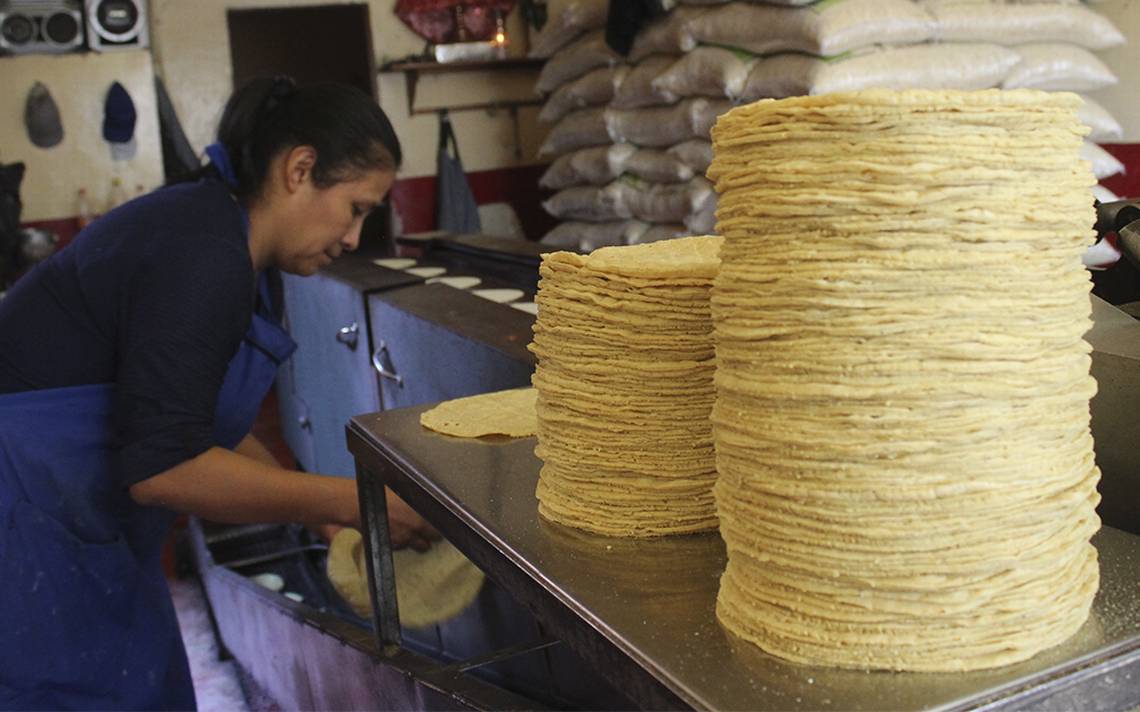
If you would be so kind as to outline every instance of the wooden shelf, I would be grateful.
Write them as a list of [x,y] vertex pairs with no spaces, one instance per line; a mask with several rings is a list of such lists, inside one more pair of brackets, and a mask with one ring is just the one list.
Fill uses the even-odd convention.
[[510,58],[501,60],[492,60],[442,63],[433,61],[400,61],[390,62],[380,67],[380,72],[440,73],[472,71],[489,71],[519,69],[540,69],[546,61],[542,59],[524,58]]
[[381,73],[399,72],[404,74],[409,115],[418,115],[448,111],[456,111],[509,109],[513,113],[521,106],[537,106],[543,103],[541,99],[476,103],[424,109],[416,109],[415,102],[417,86],[421,74],[439,74],[484,71],[539,70],[546,60],[527,58],[509,58],[501,60],[472,61],[443,63],[432,61],[399,61],[387,63],[380,68]]

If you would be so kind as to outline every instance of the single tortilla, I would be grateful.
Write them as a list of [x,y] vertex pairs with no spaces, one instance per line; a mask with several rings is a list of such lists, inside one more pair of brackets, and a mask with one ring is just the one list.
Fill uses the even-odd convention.
[[458,437],[473,438],[494,435],[503,435],[511,437],[525,437],[533,435],[537,428],[536,404],[537,392],[534,388],[525,388],[478,395],[444,402],[421,415],[421,424],[425,427],[441,433]]
[[[396,574],[397,599],[401,626],[419,628],[443,622],[457,615],[475,600],[483,584],[484,574],[447,541],[438,541],[427,552],[418,552],[409,548],[393,551],[393,557]],[[346,528],[340,531],[330,543],[327,561],[327,573],[337,592],[347,601],[357,614],[367,618],[372,616],[363,538],[358,530]]]

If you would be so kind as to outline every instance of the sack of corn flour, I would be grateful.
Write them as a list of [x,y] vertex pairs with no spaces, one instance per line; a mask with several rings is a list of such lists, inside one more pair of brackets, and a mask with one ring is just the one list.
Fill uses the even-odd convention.
[[711,9],[684,24],[684,29],[695,43],[733,47],[757,54],[793,51],[829,57],[873,45],[899,45],[925,42],[933,37],[934,23],[930,15],[911,0],[832,0],[810,7],[782,7],[765,4],[734,3]]
[[603,30],[587,33],[558,52],[545,63],[536,82],[536,88],[539,93],[545,94],[551,92],[560,86],[579,77],[596,68],[616,65],[622,61],[621,57],[606,45]]
[[1076,45],[1061,43],[1033,43],[1015,47],[1022,60],[1011,70],[1001,87],[1005,89],[1024,88],[1063,91],[1090,91],[1117,84],[1117,78],[1109,68],[1089,51]]
[[579,186],[563,189],[542,203],[544,209],[551,215],[560,219],[593,222],[603,222],[627,219],[633,217],[625,203],[626,192],[623,186],[616,182],[603,186]]
[[541,187],[554,190],[582,184],[602,185],[611,182],[622,174],[630,157],[639,150],[630,144],[618,143],[581,149],[559,157],[553,162],[540,179],[539,183]]
[[628,159],[624,167],[624,172],[642,180],[652,183],[681,183],[689,180],[694,177],[693,169],[665,150],[644,148],[635,151]]
[[1122,45],[1126,39],[1110,20],[1077,2],[1040,1],[1036,2],[1007,2],[1003,0],[925,0],[922,4],[934,19],[936,39],[947,42],[989,42],[1008,45],[1048,42],[1062,42],[1076,44],[1089,49],[1099,50]]
[[611,143],[612,141],[608,128],[607,109],[600,107],[574,111],[567,115],[552,128],[539,150],[539,157],[560,155],[581,148]]
[[657,87],[653,84],[654,80],[672,66],[675,61],[673,56],[653,55],[642,60],[632,67],[617,90],[611,104],[613,108],[627,109],[654,106],[669,105],[674,103],[680,98],[675,94]]
[[632,244],[649,228],[649,224],[634,220],[594,223],[573,221],[560,223],[541,238],[539,243],[563,249],[581,250],[587,252],[603,246]]
[[683,97],[702,96],[734,99],[740,97],[749,73],[756,61],[756,57],[744,52],[717,47],[698,47],[676,61],[652,82],[653,88]]
[[627,65],[620,65],[613,67],[602,67],[592,70],[581,77],[559,87],[548,99],[538,115],[539,120],[548,123],[555,123],[571,111],[585,107],[609,104],[613,98],[629,70]]
[[585,31],[606,26],[609,0],[550,0],[546,5],[546,23],[532,38],[529,56],[536,58],[548,58]]

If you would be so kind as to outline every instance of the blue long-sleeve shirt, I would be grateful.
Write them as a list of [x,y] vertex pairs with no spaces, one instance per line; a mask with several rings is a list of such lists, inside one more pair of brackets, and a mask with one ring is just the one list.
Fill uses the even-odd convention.
[[168,187],[132,201],[97,219],[64,249],[20,279],[0,303],[0,393],[104,383],[116,384],[116,424],[122,485],[128,486],[194,457],[211,447],[214,411],[225,372],[249,324],[254,303],[254,276],[241,209],[221,182],[203,181]]

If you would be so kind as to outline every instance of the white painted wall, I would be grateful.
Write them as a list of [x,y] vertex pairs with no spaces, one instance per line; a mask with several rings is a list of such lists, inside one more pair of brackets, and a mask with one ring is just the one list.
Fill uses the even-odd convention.
[[1123,143],[1140,143],[1140,0],[1105,0],[1091,4],[1091,7],[1113,21],[1126,37],[1127,42],[1124,46],[1098,53],[1099,57],[1113,70],[1120,80],[1116,86],[1090,94],[1090,96],[1103,105],[1119,120],[1124,129]]
[[[31,221],[69,218],[76,214],[77,191],[85,186],[95,209],[101,208],[108,197],[112,176],[119,176],[128,194],[134,194],[136,184],[150,190],[164,182],[151,57],[146,50],[125,50],[101,54],[88,52],[59,55],[0,56],[0,112],[0,163],[25,162],[27,171],[21,188],[22,220]],[[103,108],[107,90],[114,81],[119,81],[131,95],[137,114],[135,137],[138,143],[137,154],[129,161],[112,161],[109,145],[102,137]],[[47,86],[60,111],[64,132],[63,142],[49,149],[36,147],[28,138],[24,117],[27,94],[37,80]]]

